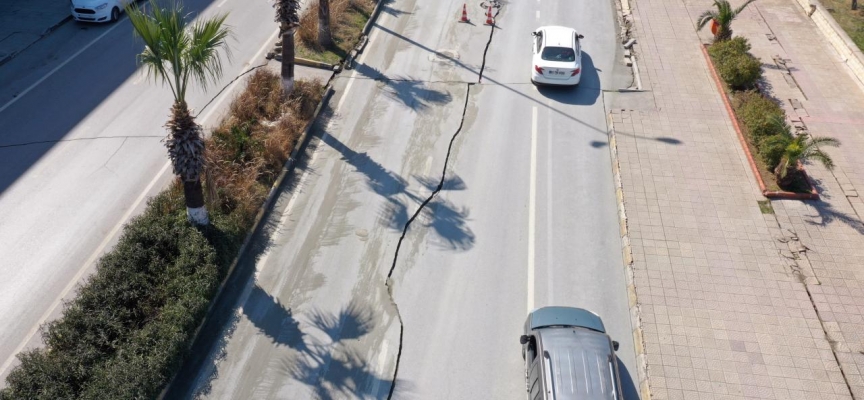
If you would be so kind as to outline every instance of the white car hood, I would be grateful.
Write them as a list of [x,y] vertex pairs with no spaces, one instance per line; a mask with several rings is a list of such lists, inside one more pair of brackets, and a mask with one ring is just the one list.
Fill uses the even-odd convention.
[[99,5],[109,3],[111,2],[107,0],[72,0],[73,7],[79,7],[94,8]]

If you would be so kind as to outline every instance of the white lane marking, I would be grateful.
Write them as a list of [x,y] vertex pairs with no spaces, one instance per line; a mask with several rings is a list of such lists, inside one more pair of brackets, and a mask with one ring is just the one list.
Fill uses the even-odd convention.
[[[553,208],[552,199],[554,198],[552,192],[552,148],[552,130],[548,130],[546,137],[547,141],[547,151],[546,156],[547,164],[546,169],[547,183],[547,228],[546,243],[547,263],[546,267],[547,273],[547,305],[555,305],[554,298],[554,263],[552,250],[553,236],[552,228],[553,222]],[[551,107],[551,100],[546,104]]]
[[226,4],[228,0],[224,0],[218,4],[217,7],[217,8],[221,8],[224,4]]
[[47,79],[59,70],[77,57],[101,39],[121,25],[121,21],[117,21],[114,25],[71,56],[61,64],[54,68],[37,81],[28,87],[14,98],[5,104],[0,109],[0,113],[21,99],[28,93]]
[[540,11],[538,10],[535,15],[536,15],[536,19],[538,19],[539,21],[540,17]]
[[529,211],[528,238],[528,285],[527,306],[529,314],[534,308],[535,274],[535,238],[536,218],[535,214],[536,202],[536,176],[537,162],[536,158],[537,146],[537,108],[535,105],[532,109],[532,121],[531,144],[530,167]]
[[[124,215],[117,223],[96,249],[79,269],[74,277],[67,285],[35,325],[30,330],[23,341],[17,346],[15,351],[6,359],[0,368],[0,377],[4,374],[16,357],[31,340],[39,329],[54,312],[68,294],[79,282],[90,265],[95,262],[98,257],[131,216],[132,212],[138,208],[148,193],[167,171],[170,166],[170,161],[165,163],[157,174],[151,181]],[[214,110],[218,109],[218,105],[231,93],[236,85],[242,79],[238,79],[227,89],[222,93],[221,97],[206,115],[198,121],[202,126],[212,114]],[[247,65],[259,58],[272,40],[276,33],[274,33],[255,55]],[[55,72],[58,67],[29,89],[27,91]]]

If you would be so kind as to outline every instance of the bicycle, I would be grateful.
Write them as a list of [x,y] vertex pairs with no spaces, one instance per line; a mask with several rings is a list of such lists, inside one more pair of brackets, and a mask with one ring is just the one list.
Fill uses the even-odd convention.
[[485,0],[480,3],[480,7],[485,10],[487,10],[490,6],[494,8],[501,8],[502,4],[501,0]]

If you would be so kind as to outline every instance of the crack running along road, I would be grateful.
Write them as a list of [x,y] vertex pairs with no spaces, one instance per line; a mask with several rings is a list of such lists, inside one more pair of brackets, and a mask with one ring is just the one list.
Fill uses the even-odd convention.
[[[463,104],[463,108],[459,126],[451,138],[446,155],[441,178],[436,188],[431,194],[418,208],[405,225],[396,247],[393,262],[387,276],[385,283],[390,300],[395,310],[400,326],[399,343],[395,366],[392,381],[387,399],[390,400],[395,392],[396,382],[403,348],[404,330],[404,325],[400,310],[393,296],[393,289],[391,277],[397,265],[400,249],[406,235],[412,223],[429,203],[439,194],[443,187],[445,181],[453,145],[463,128],[468,105],[470,100],[471,88],[476,83],[467,83],[465,103]],[[486,64],[486,57],[494,35],[495,29],[495,24],[490,27],[490,35],[485,48],[481,67],[477,84],[482,83],[483,74]],[[500,12],[500,7],[493,17],[496,18]]]

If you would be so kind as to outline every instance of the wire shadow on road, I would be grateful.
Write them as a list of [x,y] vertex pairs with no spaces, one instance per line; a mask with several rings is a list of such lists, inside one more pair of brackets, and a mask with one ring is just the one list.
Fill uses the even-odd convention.
[[582,71],[580,80],[580,84],[576,87],[558,87],[547,85],[542,85],[538,86],[538,92],[545,97],[562,104],[587,106],[596,104],[602,90],[600,77],[591,57],[589,53],[582,51]]
[[424,111],[433,105],[441,105],[446,104],[452,101],[452,96],[449,91],[445,91],[437,90],[426,87],[426,82],[408,77],[400,76],[393,78],[388,77],[381,71],[368,65],[361,63],[357,63],[354,68],[359,74],[369,79],[377,81],[383,88],[384,93],[389,97],[400,102],[418,113]]
[[[386,201],[379,212],[379,219],[383,225],[393,230],[401,232],[409,218],[409,213],[425,201],[425,197],[410,191],[408,181],[371,158],[366,152],[358,153],[335,137],[326,132],[320,132],[320,140],[341,154],[341,159],[351,166],[365,177],[367,186]],[[458,207],[440,196],[437,196],[421,213],[422,226],[430,229],[436,234],[435,245],[453,250],[467,250],[473,247],[476,239],[474,234],[468,226],[469,209],[462,207]],[[450,175],[441,190],[464,190],[466,186],[464,181],[456,175]],[[414,176],[420,185],[428,189],[433,183],[437,187],[438,178]],[[332,111],[326,111],[322,115],[323,121],[332,117]],[[320,126],[326,126],[325,122]]]
[[[512,92],[533,102],[539,107],[547,109],[575,122],[595,132],[605,136],[609,134],[606,130],[600,129],[569,114],[517,90],[512,87],[512,84],[503,83],[487,76],[483,76],[483,82],[489,81],[493,84]],[[454,65],[479,76],[478,70],[464,63],[458,59],[432,49],[418,42],[381,25],[376,22],[373,27],[385,33],[389,34],[397,38],[448,61],[452,62]],[[640,139],[650,139],[669,144],[681,144],[675,138],[670,141],[665,141],[654,138],[639,137],[629,133],[619,133],[623,136],[628,136]],[[530,84],[526,79],[526,84]]]

